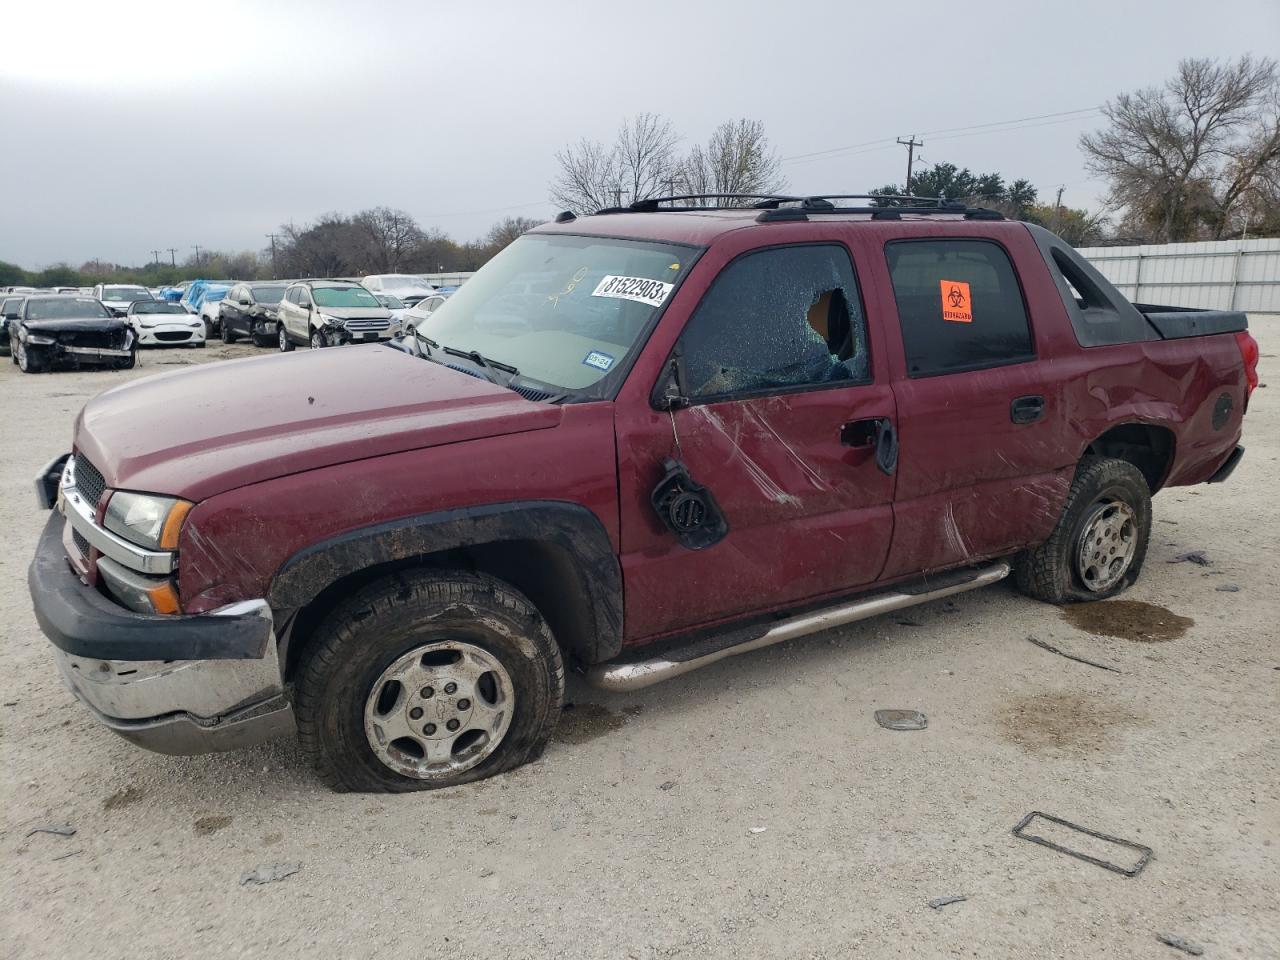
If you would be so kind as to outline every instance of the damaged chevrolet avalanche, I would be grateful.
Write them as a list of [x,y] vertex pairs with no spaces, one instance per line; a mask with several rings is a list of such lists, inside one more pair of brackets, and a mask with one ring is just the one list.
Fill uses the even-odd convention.
[[400,342],[231,361],[127,383],[88,402],[76,422],[70,452],[49,463],[36,488],[50,515],[28,576],[38,621],[74,694],[110,729],[143,747],[176,754],[228,749],[294,731],[322,777],[340,789],[399,791],[455,785],[511,769],[540,755],[560,715],[566,666],[607,690],[633,690],[766,645],[993,583],[1009,575],[1027,596],[1053,603],[1100,600],[1128,588],[1143,567],[1157,490],[1226,479],[1241,458],[1242,419],[1256,381],[1257,348],[1241,314],[1131,304],[1057,236],[984,210],[912,199],[753,197],[720,209],[699,198],[645,202],[580,218],[567,213],[515,241]]

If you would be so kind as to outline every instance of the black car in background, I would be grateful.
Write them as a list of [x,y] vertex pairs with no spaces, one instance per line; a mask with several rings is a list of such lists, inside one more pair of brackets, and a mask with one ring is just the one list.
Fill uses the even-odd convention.
[[8,330],[13,362],[25,373],[41,372],[57,365],[107,365],[122,369],[132,368],[136,361],[136,340],[129,322],[116,316],[95,297],[48,295],[26,297],[15,315],[9,318]]
[[8,329],[10,319],[17,317],[23,300],[25,299],[25,295],[15,296],[0,297],[0,355],[9,355],[11,351]]
[[223,343],[233,343],[240,334],[252,338],[256,346],[271,346],[277,342],[277,311],[281,299],[288,286],[287,282],[273,283],[238,283],[230,289],[219,305],[219,326]]

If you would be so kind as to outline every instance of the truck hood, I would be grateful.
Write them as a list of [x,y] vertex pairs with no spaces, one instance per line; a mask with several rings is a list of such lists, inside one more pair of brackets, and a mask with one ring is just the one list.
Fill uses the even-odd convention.
[[173,495],[198,501],[233,488],[335,464],[428,447],[552,427],[561,421],[561,407],[524,400],[515,392],[389,347],[370,345],[227,361],[137,380],[100,394],[83,408],[76,424],[75,448],[101,471],[109,487]]

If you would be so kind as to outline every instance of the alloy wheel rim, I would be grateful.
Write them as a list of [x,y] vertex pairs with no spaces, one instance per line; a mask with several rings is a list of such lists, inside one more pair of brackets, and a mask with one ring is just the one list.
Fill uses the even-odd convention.
[[1077,544],[1076,559],[1077,574],[1085,587],[1092,592],[1103,592],[1112,588],[1121,580],[1131,565],[1137,546],[1137,518],[1133,508],[1121,500],[1105,499],[1097,502],[1090,508]]
[[399,657],[382,672],[369,691],[364,708],[364,729],[368,745],[380,762],[397,773],[416,780],[438,780],[454,776],[480,764],[500,746],[510,726],[515,699],[512,678],[498,659],[486,649],[464,641],[445,640],[419,646]]
[[286,348],[287,344],[287,336],[282,326],[278,332],[278,338],[280,350],[283,352]]
[[18,365],[23,372],[27,371],[28,360],[25,345],[19,344],[17,352]]
[[318,331],[312,331],[310,345],[312,349],[320,349],[324,346],[322,337],[323,335]]

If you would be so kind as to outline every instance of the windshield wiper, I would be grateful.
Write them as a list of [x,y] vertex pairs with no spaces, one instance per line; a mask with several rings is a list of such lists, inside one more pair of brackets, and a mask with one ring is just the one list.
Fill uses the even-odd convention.
[[466,351],[447,346],[440,348],[447,354],[468,359],[483,369],[495,369],[503,371],[514,377],[519,375],[519,370],[514,366],[499,361],[484,357],[479,351],[474,350]]

